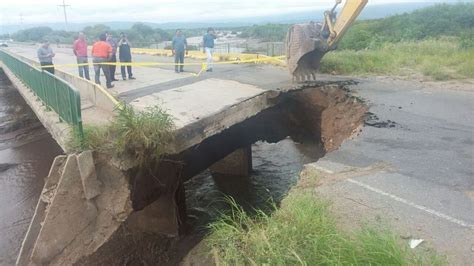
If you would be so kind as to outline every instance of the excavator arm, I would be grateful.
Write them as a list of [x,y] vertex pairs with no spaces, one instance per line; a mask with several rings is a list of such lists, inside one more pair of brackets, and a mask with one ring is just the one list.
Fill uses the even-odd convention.
[[287,35],[287,61],[289,70],[295,80],[301,82],[315,80],[316,72],[319,68],[322,57],[328,52],[336,48],[338,43],[348,29],[359,15],[369,0],[347,0],[339,15],[336,14],[336,9],[338,5],[342,3],[342,0],[336,0],[335,6],[330,10],[325,12],[325,16],[323,24],[312,22],[302,24],[298,24],[291,26]]
[[326,12],[325,17],[325,25],[329,28],[330,34],[328,38],[328,47],[330,50],[334,48],[345,33],[362,11],[369,0],[347,0],[344,6],[339,15],[335,21],[331,18],[335,18],[335,10],[337,6],[343,1],[341,0],[337,0],[336,4],[332,10]]

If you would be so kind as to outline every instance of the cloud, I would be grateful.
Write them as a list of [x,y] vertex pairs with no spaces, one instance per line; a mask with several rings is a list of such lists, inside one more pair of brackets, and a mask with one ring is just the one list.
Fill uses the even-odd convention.
[[[213,20],[239,18],[272,15],[291,12],[313,10],[333,6],[333,0],[316,1],[312,0],[295,0],[291,1],[285,0],[229,0],[225,1],[209,0],[160,0],[156,1],[148,0],[116,0],[112,1],[78,0],[65,0],[71,6],[67,8],[68,17],[70,22],[94,22],[117,21],[138,21],[159,22]],[[64,22],[63,11],[58,5],[62,4],[61,0],[19,0],[15,1],[1,1],[0,6],[0,24],[19,24],[21,13],[25,24],[48,22]],[[371,4],[413,2],[413,0],[380,0],[368,2]],[[440,2],[456,2],[452,1],[437,1]],[[432,0],[427,2],[437,2]]]

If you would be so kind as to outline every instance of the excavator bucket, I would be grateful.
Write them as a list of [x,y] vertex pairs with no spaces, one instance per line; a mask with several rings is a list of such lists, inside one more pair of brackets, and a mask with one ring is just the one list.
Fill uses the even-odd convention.
[[319,68],[321,59],[329,50],[326,39],[322,37],[321,33],[322,29],[322,24],[311,22],[309,23],[292,25],[288,31],[286,43],[287,55],[287,61],[289,70],[292,75],[294,80],[300,82],[315,80],[316,73]]
[[344,6],[337,17],[336,8],[343,0],[336,0],[335,6],[329,11],[325,12],[324,24],[321,24],[312,22],[304,24],[298,24],[291,26],[288,32],[286,45],[287,49],[287,62],[290,73],[293,75],[293,79],[300,82],[315,80],[317,70],[319,69],[321,60],[326,53],[336,48],[337,44],[344,35],[347,30],[353,23],[367,4],[368,0],[346,0]]

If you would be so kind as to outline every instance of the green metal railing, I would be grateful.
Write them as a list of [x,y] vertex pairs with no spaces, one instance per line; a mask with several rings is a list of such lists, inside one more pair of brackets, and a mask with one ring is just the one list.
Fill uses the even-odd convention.
[[37,97],[41,100],[48,110],[52,110],[58,114],[61,122],[64,121],[74,127],[79,133],[82,138],[83,132],[81,112],[81,104],[79,91],[71,86],[69,83],[47,72],[33,66],[15,57],[4,51],[0,50],[0,59],[15,75],[19,79],[28,87],[32,90]]

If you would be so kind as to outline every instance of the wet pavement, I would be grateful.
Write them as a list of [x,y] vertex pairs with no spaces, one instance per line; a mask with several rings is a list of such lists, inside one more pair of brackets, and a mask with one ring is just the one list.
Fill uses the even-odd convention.
[[340,181],[327,184],[317,189],[322,195],[334,202],[333,207],[340,222],[350,228],[358,224],[381,221],[395,228],[403,239],[425,239],[424,248],[430,247],[447,256],[451,265],[472,265],[474,258],[474,92],[472,83],[455,81],[452,85],[447,84],[400,80],[382,77],[361,79],[359,84],[351,87],[358,96],[367,101],[371,108],[366,121],[366,125],[359,136],[344,143],[337,151],[329,153],[316,164]]

